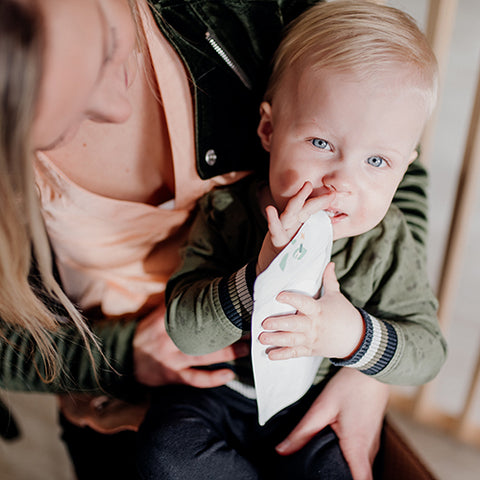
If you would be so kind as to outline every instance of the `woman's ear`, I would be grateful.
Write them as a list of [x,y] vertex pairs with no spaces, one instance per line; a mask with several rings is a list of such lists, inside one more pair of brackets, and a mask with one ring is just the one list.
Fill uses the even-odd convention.
[[419,155],[417,150],[414,150],[411,155],[409,159],[409,161],[408,163],[410,164],[417,159]]
[[261,141],[263,147],[268,153],[270,150],[271,137],[273,132],[272,114],[272,110],[271,105],[267,102],[262,102],[260,106],[260,121],[257,129],[257,133]]

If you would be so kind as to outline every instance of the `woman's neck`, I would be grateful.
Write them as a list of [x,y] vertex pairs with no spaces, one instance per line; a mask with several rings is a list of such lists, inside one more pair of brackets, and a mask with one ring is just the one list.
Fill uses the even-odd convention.
[[147,72],[152,72],[151,66],[140,65],[129,91],[129,97],[132,107],[132,116],[123,124],[103,124],[90,121],[84,121],[75,137],[69,144],[48,154],[49,158],[74,182],[86,189],[100,195],[118,199],[154,204],[159,204],[174,197],[174,182],[173,163],[169,135],[165,115],[158,91],[152,91],[156,86],[156,81],[147,78]]

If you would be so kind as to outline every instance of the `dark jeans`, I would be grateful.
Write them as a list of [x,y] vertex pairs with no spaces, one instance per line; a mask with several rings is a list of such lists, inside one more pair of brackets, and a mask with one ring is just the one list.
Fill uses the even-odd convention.
[[110,479],[121,480],[136,480],[140,478],[136,471],[135,459],[136,441],[136,432],[128,431],[110,435],[101,434],[87,427],[82,428],[74,425],[61,416],[60,422],[63,429],[62,438],[66,445],[76,473],[78,480],[106,480]]
[[138,468],[142,479],[214,480],[293,479],[351,480],[351,474],[340,450],[337,437],[329,427],[320,432],[301,451],[289,456],[279,456],[273,448],[286,437],[303,416],[320,391],[318,387],[313,388],[299,402],[278,414],[263,427],[258,426],[256,402],[248,399],[226,387],[202,390],[184,386],[170,386],[166,389],[159,389],[138,434]]

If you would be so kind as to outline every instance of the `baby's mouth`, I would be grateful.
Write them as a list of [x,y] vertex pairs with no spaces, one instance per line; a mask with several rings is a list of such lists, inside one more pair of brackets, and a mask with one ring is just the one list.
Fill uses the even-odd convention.
[[325,211],[329,217],[332,223],[335,223],[347,217],[347,214],[344,213],[340,211],[331,209],[326,209]]

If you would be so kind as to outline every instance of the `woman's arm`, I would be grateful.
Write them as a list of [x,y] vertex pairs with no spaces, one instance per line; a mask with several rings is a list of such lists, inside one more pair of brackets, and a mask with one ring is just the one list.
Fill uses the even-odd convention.
[[[90,344],[91,357],[82,337],[76,327],[68,324],[66,318],[66,323],[60,326],[56,331],[51,333],[51,338],[57,353],[58,375],[52,381],[48,381],[43,360],[30,333],[25,330],[2,324],[0,328],[3,337],[0,342],[0,387],[11,390],[58,393],[71,392],[116,393],[128,390],[134,380],[133,370],[132,342],[137,324],[133,321],[103,323],[92,328],[94,334],[98,339],[102,352],[100,353],[95,345]],[[94,369],[92,359],[96,367]]]
[[10,390],[57,393],[80,392],[95,394],[107,393],[122,398],[128,398],[141,388],[141,384],[148,386],[159,386],[171,383],[183,383],[199,387],[215,387],[223,384],[232,379],[233,373],[227,369],[212,371],[199,370],[195,367],[228,361],[248,354],[248,345],[238,344],[209,355],[194,357],[180,352],[165,332],[164,317],[165,307],[163,305],[141,320],[127,320],[95,324],[92,328],[101,348],[101,353],[94,344],[90,344],[90,355],[83,339],[76,328],[66,323],[50,336],[58,355],[57,359],[58,375],[51,381],[47,381],[43,360],[35,346],[33,338],[27,331],[13,328],[5,325],[0,325],[2,337],[0,344],[0,387]]
[[229,369],[203,370],[196,367],[226,362],[249,354],[249,345],[243,342],[239,342],[228,347],[206,355],[191,356],[180,351],[175,345],[168,335],[165,328],[165,306],[161,306],[153,312],[139,324],[133,343],[134,349],[135,378],[144,385],[151,386],[159,386],[169,384],[186,384],[201,388],[209,388],[222,385],[233,379],[234,373]]

